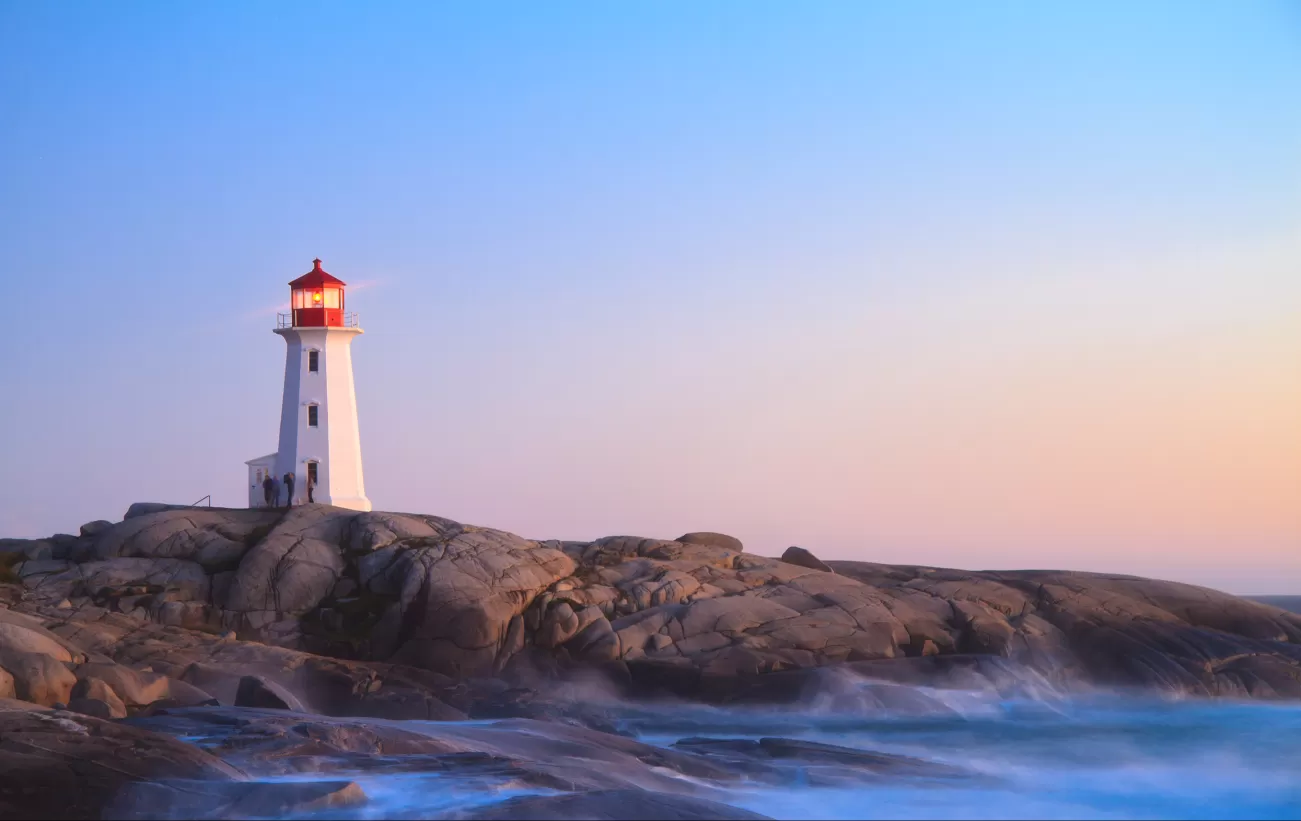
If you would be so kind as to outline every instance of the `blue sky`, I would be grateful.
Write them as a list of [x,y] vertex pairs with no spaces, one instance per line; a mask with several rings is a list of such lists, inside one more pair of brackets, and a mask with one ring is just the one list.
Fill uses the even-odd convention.
[[284,358],[273,311],[316,256],[347,283],[367,331],[354,349],[368,492],[378,508],[424,511],[549,539],[721,529],[770,554],[796,543],[830,557],[982,567],[1053,566],[1162,575],[1247,592],[1301,592],[1301,11],[1288,2],[1148,3],[104,3],[12,2],[0,6],[0,260],[11,354],[2,360],[0,534],[32,537],[119,515],[132,500],[242,502],[244,460],[273,450]]

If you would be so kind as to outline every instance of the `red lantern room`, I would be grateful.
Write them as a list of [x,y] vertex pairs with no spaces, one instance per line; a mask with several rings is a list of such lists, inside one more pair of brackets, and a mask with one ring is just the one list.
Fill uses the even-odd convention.
[[296,327],[340,327],[348,324],[344,311],[344,282],[324,271],[319,258],[314,260],[313,270],[289,283],[291,291],[292,325]]

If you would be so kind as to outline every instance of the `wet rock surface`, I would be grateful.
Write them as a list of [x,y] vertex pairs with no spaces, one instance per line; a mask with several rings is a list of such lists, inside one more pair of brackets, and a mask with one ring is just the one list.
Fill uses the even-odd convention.
[[105,817],[120,819],[187,819],[276,818],[291,815],[333,815],[348,809],[365,805],[368,799],[363,789],[353,781],[263,782],[226,782],[167,779],[165,780],[130,783],[115,796],[106,808]]
[[559,821],[636,819],[648,821],[714,821],[764,819],[769,817],[710,800],[682,796],[664,795],[632,790],[604,790],[572,795],[520,797],[508,800],[499,805],[474,812],[454,815],[449,817],[487,821],[501,819],[543,819]]
[[196,747],[164,734],[71,712],[0,709],[0,814],[3,818],[99,818],[111,801],[132,783],[172,778],[229,781],[244,779],[243,774]]

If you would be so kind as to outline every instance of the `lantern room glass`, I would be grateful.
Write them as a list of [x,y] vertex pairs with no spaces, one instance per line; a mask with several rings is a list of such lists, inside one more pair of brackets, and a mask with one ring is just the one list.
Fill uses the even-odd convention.
[[295,289],[292,293],[292,309],[320,308],[337,309],[342,308],[342,292],[340,288],[320,287],[305,289]]

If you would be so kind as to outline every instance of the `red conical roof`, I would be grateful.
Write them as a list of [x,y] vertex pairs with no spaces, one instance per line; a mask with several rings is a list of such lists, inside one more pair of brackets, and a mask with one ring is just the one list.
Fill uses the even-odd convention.
[[321,266],[320,258],[314,260],[314,269],[289,283],[292,288],[309,288],[330,285],[344,286],[346,283],[323,270]]

